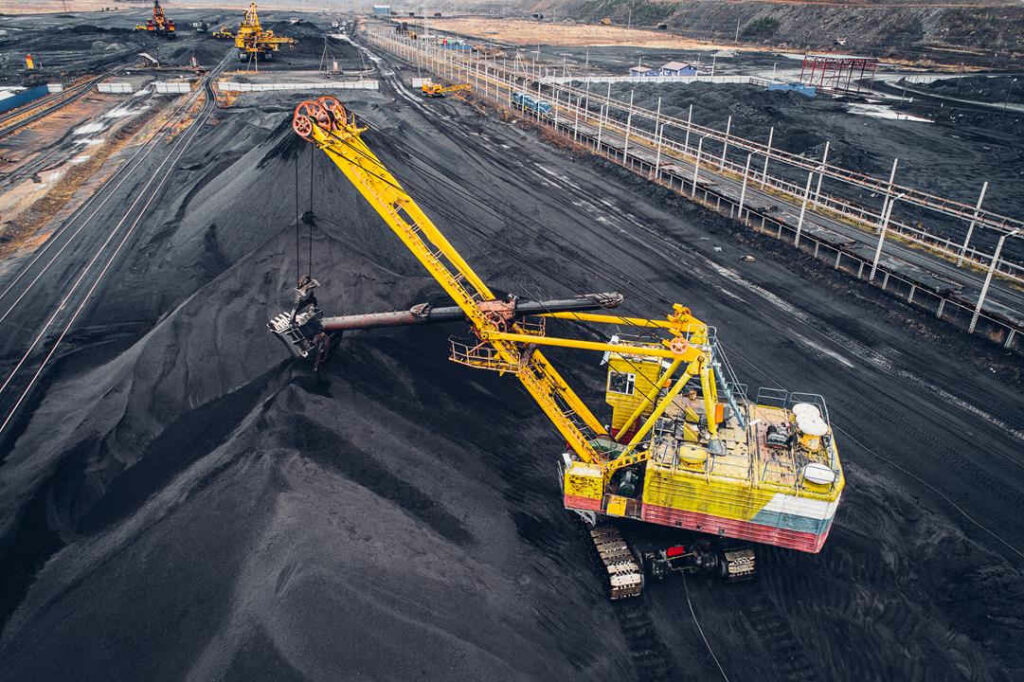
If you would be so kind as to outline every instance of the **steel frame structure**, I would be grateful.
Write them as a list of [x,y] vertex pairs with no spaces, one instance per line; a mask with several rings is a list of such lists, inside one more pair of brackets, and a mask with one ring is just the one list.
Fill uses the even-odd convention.
[[[873,58],[837,55],[812,55],[808,54],[803,57],[799,81],[822,89],[841,91],[851,91],[860,92],[859,81],[868,75],[873,78],[877,69],[877,60]],[[856,84],[856,89],[851,89],[851,84]]]

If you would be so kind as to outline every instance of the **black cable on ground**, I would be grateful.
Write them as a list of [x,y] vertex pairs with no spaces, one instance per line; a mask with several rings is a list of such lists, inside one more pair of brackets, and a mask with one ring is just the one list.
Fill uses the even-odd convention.
[[689,594],[685,571],[682,575],[684,591],[691,616],[701,638],[725,682],[729,682],[729,679],[723,667],[719,661],[706,636],[695,613]]

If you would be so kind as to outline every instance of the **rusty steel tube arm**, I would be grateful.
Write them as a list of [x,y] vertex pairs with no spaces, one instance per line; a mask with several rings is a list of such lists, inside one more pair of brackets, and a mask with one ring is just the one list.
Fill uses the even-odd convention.
[[[407,310],[325,317],[321,319],[322,330],[329,332],[450,322],[468,320],[465,314],[459,306],[435,307],[422,303]],[[571,299],[561,299],[542,301],[517,300],[511,310],[516,318],[529,315],[538,315],[555,312],[579,312],[615,308],[622,302],[624,296],[615,292],[583,294]]]

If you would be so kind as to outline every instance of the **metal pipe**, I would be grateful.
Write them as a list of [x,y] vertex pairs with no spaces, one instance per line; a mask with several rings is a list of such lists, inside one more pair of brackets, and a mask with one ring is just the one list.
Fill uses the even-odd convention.
[[673,360],[681,356],[685,359],[697,357],[701,351],[691,346],[681,353],[677,353],[664,347],[650,347],[634,346],[618,343],[605,343],[538,335],[500,332],[482,332],[485,340],[489,341],[500,340],[526,344],[559,347],[600,352],[607,352],[636,357],[657,357]]
[[[321,325],[325,331],[338,331],[449,322],[466,319],[464,312],[457,306],[441,307],[435,308],[423,302],[407,310],[328,317],[322,318]],[[515,316],[538,315],[553,312],[587,311],[614,308],[618,306],[623,299],[621,294],[614,292],[585,294],[571,299],[559,299],[543,301],[517,301],[514,310]]]

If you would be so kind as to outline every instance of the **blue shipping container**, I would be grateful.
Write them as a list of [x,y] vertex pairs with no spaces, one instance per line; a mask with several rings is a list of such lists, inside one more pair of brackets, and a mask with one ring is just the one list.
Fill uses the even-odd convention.
[[0,99],[0,113],[5,112],[46,95],[49,91],[46,85],[41,85],[35,87],[26,89],[6,98]]

